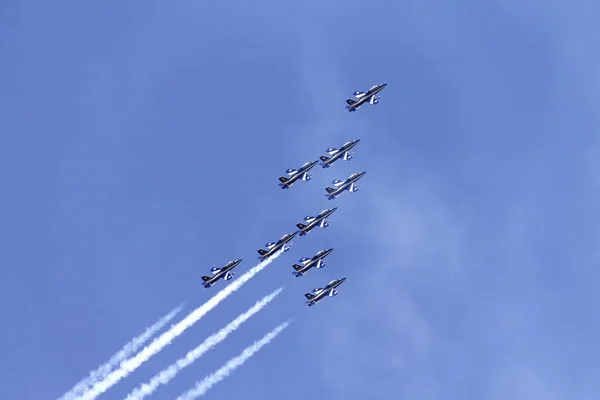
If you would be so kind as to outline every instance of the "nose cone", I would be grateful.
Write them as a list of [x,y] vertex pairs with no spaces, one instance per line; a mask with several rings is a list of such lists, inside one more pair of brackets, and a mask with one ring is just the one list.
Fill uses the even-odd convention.
[[337,209],[337,207],[336,207],[332,209],[331,208],[331,212],[335,212]]
[[385,83],[380,86],[383,88],[385,88],[387,85],[387,83]]
[[295,237],[298,233],[298,231],[296,231],[290,235],[290,239]]
[[242,262],[242,259],[238,259],[240,260],[236,260],[235,263],[238,264]]
[[343,279],[342,277],[339,281],[340,284],[344,282],[346,280],[345,276]]

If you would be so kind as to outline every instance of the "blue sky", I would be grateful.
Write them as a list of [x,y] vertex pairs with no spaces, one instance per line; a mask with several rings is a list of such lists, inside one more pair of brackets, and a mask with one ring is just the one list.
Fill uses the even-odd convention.
[[[276,288],[286,286],[277,300],[153,396],[171,400],[288,317],[297,317],[289,329],[207,395],[213,398],[305,399],[316,395],[334,399],[596,399],[600,390],[598,296],[599,184],[597,10],[590,1],[561,2],[511,1],[500,4],[378,1],[228,2],[90,1],[0,2],[0,140],[0,264],[3,270],[1,364],[3,398],[29,400],[58,397],[147,326],[181,302],[198,307],[220,288],[202,289],[200,277],[212,267],[242,257],[238,275],[256,264],[256,249],[294,229],[297,222],[335,204],[339,207],[330,227],[295,240],[293,248],[149,362],[101,397],[118,400]],[[355,159],[314,173],[313,180],[282,192],[276,179],[287,169],[318,158],[326,148],[359,138]],[[343,102],[351,93],[387,81],[381,103],[349,115]],[[328,182],[367,169],[360,191],[329,202],[322,196]],[[329,246],[335,249],[326,268],[294,280],[290,264]],[[303,304],[305,292],[345,275],[340,295],[309,309]]]

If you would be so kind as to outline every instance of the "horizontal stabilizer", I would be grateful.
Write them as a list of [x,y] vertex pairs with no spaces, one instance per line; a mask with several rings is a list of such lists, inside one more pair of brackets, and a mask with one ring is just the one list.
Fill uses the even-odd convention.
[[331,187],[326,187],[326,189],[324,190],[326,190],[328,194],[330,194],[336,191],[337,190]]
[[293,267],[296,271],[298,271],[302,269],[303,267],[303,266],[296,264],[294,264]]
[[306,293],[305,296],[308,300],[311,300],[316,296],[310,293]]
[[202,276],[201,279],[205,282],[209,281],[211,278],[207,276]]
[[257,252],[262,256],[263,256],[268,253],[268,252],[262,249],[258,249]]
[[347,99],[346,101],[348,105],[352,106],[352,105],[356,103],[356,101],[352,99]]
[[321,157],[320,155],[320,159],[322,162],[326,162],[330,160],[330,158],[323,155]]
[[298,223],[296,226],[301,230],[306,228],[308,226],[301,223]]

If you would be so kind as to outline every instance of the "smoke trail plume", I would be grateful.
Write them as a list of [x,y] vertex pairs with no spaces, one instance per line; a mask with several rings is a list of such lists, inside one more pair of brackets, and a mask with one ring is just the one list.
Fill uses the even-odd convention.
[[161,384],[166,385],[175,377],[180,370],[190,365],[208,351],[227,338],[229,334],[237,330],[240,326],[263,308],[280,294],[283,288],[279,288],[271,294],[264,297],[244,313],[239,316],[219,331],[209,337],[197,347],[189,352],[183,357],[153,377],[149,382],[142,385],[134,390],[127,396],[126,400],[140,400],[153,393]]
[[79,399],[86,400],[93,400],[133,372],[145,362],[159,352],[187,329],[193,325],[210,311],[215,308],[218,304],[240,288],[284,252],[282,251],[276,253],[268,259],[260,263],[248,271],[239,278],[219,292],[208,301],[193,311],[185,318],[160,336],[133,357],[121,362],[120,367],[116,370],[112,372],[102,381],[96,382],[92,388],[84,392]]
[[94,383],[103,379],[122,361],[133,354],[146,342],[158,332],[183,309],[184,304],[181,305],[171,311],[160,319],[153,325],[147,328],[143,333],[132,340],[123,347],[120,351],[115,354],[105,363],[99,366],[96,370],[90,371],[89,375],[78,383],[69,391],[59,398],[59,400],[72,400],[94,384]]
[[289,320],[280,325],[261,339],[248,347],[238,356],[230,360],[218,370],[197,383],[196,386],[187,392],[179,396],[176,400],[192,400],[203,395],[215,385],[224,379],[238,367],[242,365],[264,346],[270,342],[285,329],[291,324],[292,320]]

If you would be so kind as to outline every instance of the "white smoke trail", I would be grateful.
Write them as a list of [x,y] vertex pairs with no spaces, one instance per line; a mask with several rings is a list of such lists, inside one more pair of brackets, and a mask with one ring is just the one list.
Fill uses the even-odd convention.
[[86,400],[93,400],[127,376],[139,367],[150,358],[159,352],[187,329],[192,326],[205,315],[231,294],[235,292],[278,257],[284,250],[276,253],[268,259],[260,263],[248,271],[222,290],[201,306],[191,312],[188,316],[157,338],[150,344],[133,357],[122,362],[119,368],[111,373],[102,381],[96,382],[92,388],[84,392],[79,399]]
[[280,325],[261,339],[248,347],[238,356],[230,360],[217,371],[206,377],[193,388],[187,392],[179,396],[176,400],[191,400],[203,395],[215,385],[224,379],[238,367],[242,365],[257,352],[271,341],[291,324],[292,320],[289,320]]
[[99,366],[96,370],[90,371],[89,375],[78,383],[69,391],[59,398],[59,400],[72,400],[94,384],[94,383],[103,379],[122,361],[136,352],[139,348],[159,331],[184,308],[184,304],[182,304],[171,311],[160,319],[153,325],[146,329],[143,333],[132,340],[123,347],[120,351],[115,354],[105,363]]
[[240,326],[263,308],[280,294],[283,288],[279,288],[271,294],[264,297],[244,313],[239,316],[219,331],[209,337],[197,347],[189,352],[183,357],[153,377],[149,382],[142,385],[134,390],[127,396],[126,400],[140,400],[147,396],[152,394],[161,384],[166,385],[169,381],[175,377],[180,370],[190,365],[208,351],[227,338],[229,334],[237,330]]

